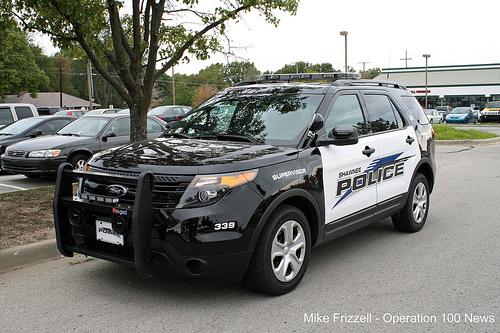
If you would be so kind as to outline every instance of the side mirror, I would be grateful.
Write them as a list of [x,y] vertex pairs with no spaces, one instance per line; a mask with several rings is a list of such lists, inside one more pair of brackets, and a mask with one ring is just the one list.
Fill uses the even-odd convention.
[[324,119],[322,115],[320,114],[315,114],[311,125],[309,129],[310,131],[314,133],[323,128],[324,124]]
[[42,131],[40,130],[32,130],[29,134],[30,137],[33,138],[43,135]]
[[107,133],[109,134],[104,134],[106,135],[102,136],[101,140],[104,142],[105,142],[109,139],[107,138],[116,137],[116,134],[114,133]]
[[339,146],[357,144],[359,142],[357,129],[353,127],[336,127],[331,130],[327,137],[323,137],[318,140],[317,143],[318,146],[325,146],[333,144]]

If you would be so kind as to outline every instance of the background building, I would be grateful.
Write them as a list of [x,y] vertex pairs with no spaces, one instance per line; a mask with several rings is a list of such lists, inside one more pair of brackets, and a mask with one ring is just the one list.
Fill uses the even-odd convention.
[[[440,105],[448,105],[453,107],[462,106],[476,106],[482,109],[487,101],[500,100],[500,63],[493,64],[454,65],[446,66],[428,66],[428,104],[430,108]],[[382,73],[375,79],[395,81],[404,85],[413,92],[421,104],[424,105],[425,93],[425,67],[411,67],[407,68],[390,68],[382,69]]]
[[[33,104],[36,108],[43,107],[50,107],[59,106],[60,102],[60,92],[38,92],[35,97],[28,93],[24,93],[17,95],[6,95],[3,103],[28,103]],[[69,109],[79,109],[83,107],[88,109],[89,105],[89,101],[62,92],[62,107]],[[94,102],[92,106],[95,108],[101,105]]]

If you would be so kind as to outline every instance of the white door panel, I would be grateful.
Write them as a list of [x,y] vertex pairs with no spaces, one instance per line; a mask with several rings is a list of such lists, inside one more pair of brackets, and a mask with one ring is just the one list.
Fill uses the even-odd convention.
[[[372,162],[379,154],[375,136],[369,136],[360,138],[358,143],[353,145],[337,146],[333,145],[320,147],[323,167],[323,180],[325,199],[325,223],[329,223],[376,204],[377,200],[377,190],[375,184],[368,185],[367,172]],[[368,146],[375,149],[375,153],[368,157],[361,152]]]
[[[392,131],[384,133],[379,133],[376,135],[379,152],[385,159],[380,165],[387,165],[382,172],[385,173],[377,186],[378,202],[382,202],[408,191],[412,176],[416,166],[420,159],[420,150],[416,138],[416,134],[413,127],[409,126],[401,130]],[[410,145],[406,140],[409,137],[415,139]]]

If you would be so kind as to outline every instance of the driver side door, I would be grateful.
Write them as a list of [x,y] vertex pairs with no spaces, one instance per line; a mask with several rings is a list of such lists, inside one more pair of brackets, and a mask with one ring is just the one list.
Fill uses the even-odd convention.
[[[114,119],[101,137],[101,149],[103,150],[108,149],[122,145],[127,144],[130,140],[130,118],[128,117]],[[110,137],[112,134],[116,135]]]

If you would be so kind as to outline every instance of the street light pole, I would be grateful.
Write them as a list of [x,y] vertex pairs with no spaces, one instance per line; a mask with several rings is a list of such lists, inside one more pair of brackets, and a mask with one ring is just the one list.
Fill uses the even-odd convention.
[[63,85],[62,80],[62,76],[63,68],[62,61],[59,65],[59,103],[61,108],[63,106],[63,102],[62,87]]
[[342,36],[344,36],[345,42],[345,73],[349,72],[348,71],[348,67],[347,52],[347,41],[348,31],[341,31],[340,34]]
[[425,109],[429,108],[428,107],[428,59],[432,56],[429,54],[423,54],[423,56],[425,59]]

